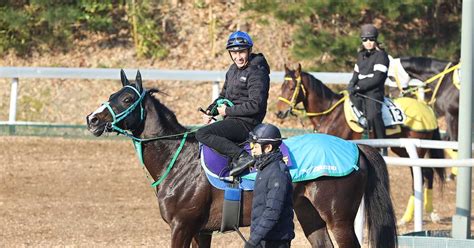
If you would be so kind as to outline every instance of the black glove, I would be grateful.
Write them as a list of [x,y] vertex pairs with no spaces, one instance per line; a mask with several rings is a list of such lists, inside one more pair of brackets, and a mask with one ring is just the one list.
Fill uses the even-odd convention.
[[360,92],[360,88],[357,84],[356,86],[351,87],[348,89],[350,94],[353,95],[354,95]]
[[[209,113],[209,115],[213,115],[214,116],[218,114],[219,113],[215,114],[217,113],[212,113],[213,108],[217,105],[214,103],[213,103],[209,105],[206,110],[206,113]],[[216,110],[215,112],[217,112]]]
[[352,92],[354,89],[354,85],[350,84],[347,89],[347,91],[350,93],[348,94],[352,94]]

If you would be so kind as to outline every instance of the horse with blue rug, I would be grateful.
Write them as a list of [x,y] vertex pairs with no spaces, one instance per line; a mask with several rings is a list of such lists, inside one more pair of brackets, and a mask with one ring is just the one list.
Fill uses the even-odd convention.
[[[281,88],[281,95],[277,107],[277,117],[283,119],[290,115],[302,115],[309,118],[316,132],[331,134],[346,139],[362,139],[364,130],[362,118],[357,118],[354,108],[349,100],[347,92],[336,93],[309,73],[302,71],[300,64],[294,71],[285,66],[285,80]],[[410,138],[440,140],[440,135],[434,111],[426,104],[415,99],[403,97],[383,103],[382,110],[383,120],[386,127],[386,138]],[[425,211],[435,222],[438,218],[433,210],[432,193],[435,172],[442,184],[444,182],[445,176],[444,168],[422,168],[423,182],[427,184],[424,193],[424,205]],[[409,222],[414,218],[414,191],[408,201],[407,208],[400,222],[402,224]],[[427,153],[432,158],[444,158],[444,152],[438,149],[429,149],[417,148],[418,157],[423,158]],[[390,147],[392,151],[400,157],[408,157],[408,153],[404,148],[396,147]],[[300,109],[296,106],[301,102],[305,109]]]
[[[130,83],[122,70],[121,75],[123,88],[111,95],[106,103],[86,117],[89,131],[98,137],[105,132],[117,132],[130,137],[133,141],[139,157],[152,179],[162,217],[171,227],[171,247],[188,247],[192,244],[198,247],[210,247],[213,232],[221,230],[225,192],[217,185],[213,186],[222,176],[219,164],[223,167],[226,161],[217,162],[218,156],[205,147],[201,147],[193,135],[195,130],[186,129],[177,120],[176,115],[152,94],[160,92],[156,89],[144,89],[139,71],[134,84]],[[386,164],[376,149],[363,145],[356,145],[333,136],[321,134],[314,134],[289,138],[284,143],[287,150],[286,154],[294,182],[293,203],[296,215],[306,236],[313,247],[360,247],[354,229],[354,222],[360,203],[364,198],[369,234],[369,243],[375,247],[397,247],[397,242],[394,212],[390,195],[388,174]],[[234,194],[228,194],[227,198],[241,198],[239,226],[249,226],[252,201],[252,173],[250,173],[240,178],[234,178],[244,190]],[[208,166],[201,165],[202,160],[207,164],[215,163]],[[243,188],[247,181],[250,188]]]

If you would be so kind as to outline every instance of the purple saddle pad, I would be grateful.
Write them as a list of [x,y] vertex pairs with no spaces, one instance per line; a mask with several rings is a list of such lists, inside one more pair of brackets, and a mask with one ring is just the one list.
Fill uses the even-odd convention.
[[[206,173],[214,177],[220,178],[229,176],[229,170],[228,166],[230,162],[230,158],[221,154],[220,154],[208,146],[202,145],[201,149],[201,162],[206,169]],[[288,166],[291,167],[292,163],[290,159],[286,161],[289,156],[288,148],[283,142],[279,149],[283,152],[284,159]],[[241,176],[243,176],[256,171],[253,169],[250,171],[243,172]],[[250,155],[250,148],[248,143],[247,143],[244,148]]]

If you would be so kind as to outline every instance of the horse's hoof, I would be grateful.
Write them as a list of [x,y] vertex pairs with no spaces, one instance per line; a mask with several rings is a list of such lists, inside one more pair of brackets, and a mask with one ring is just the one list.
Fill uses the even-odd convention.
[[431,221],[434,223],[439,223],[441,220],[440,216],[435,212],[431,212],[430,215]]
[[455,175],[451,173],[452,174],[450,174],[446,177],[446,181],[448,182],[453,181],[455,181],[456,177],[456,175]]

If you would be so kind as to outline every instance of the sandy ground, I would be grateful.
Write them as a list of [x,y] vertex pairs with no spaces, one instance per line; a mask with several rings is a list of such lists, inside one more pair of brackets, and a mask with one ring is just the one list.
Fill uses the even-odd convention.
[[[0,137],[0,182],[0,246],[7,247],[36,246],[101,247],[158,246],[169,247],[170,230],[167,224],[161,219],[155,196],[136,158],[131,142],[121,140],[89,139],[80,140],[76,139],[23,137]],[[441,223],[435,224],[425,221],[425,229],[450,230],[452,217],[455,207],[455,182],[447,182],[442,193],[436,183],[434,193],[435,209],[441,218]],[[402,216],[409,195],[411,182],[408,168],[390,167],[391,191],[397,217]],[[213,236],[213,247],[242,247],[243,243],[236,233]],[[310,247],[298,224],[296,238],[292,243],[294,247]],[[413,230],[413,224],[398,228],[401,234]],[[248,237],[248,228],[243,228],[244,235]]]

